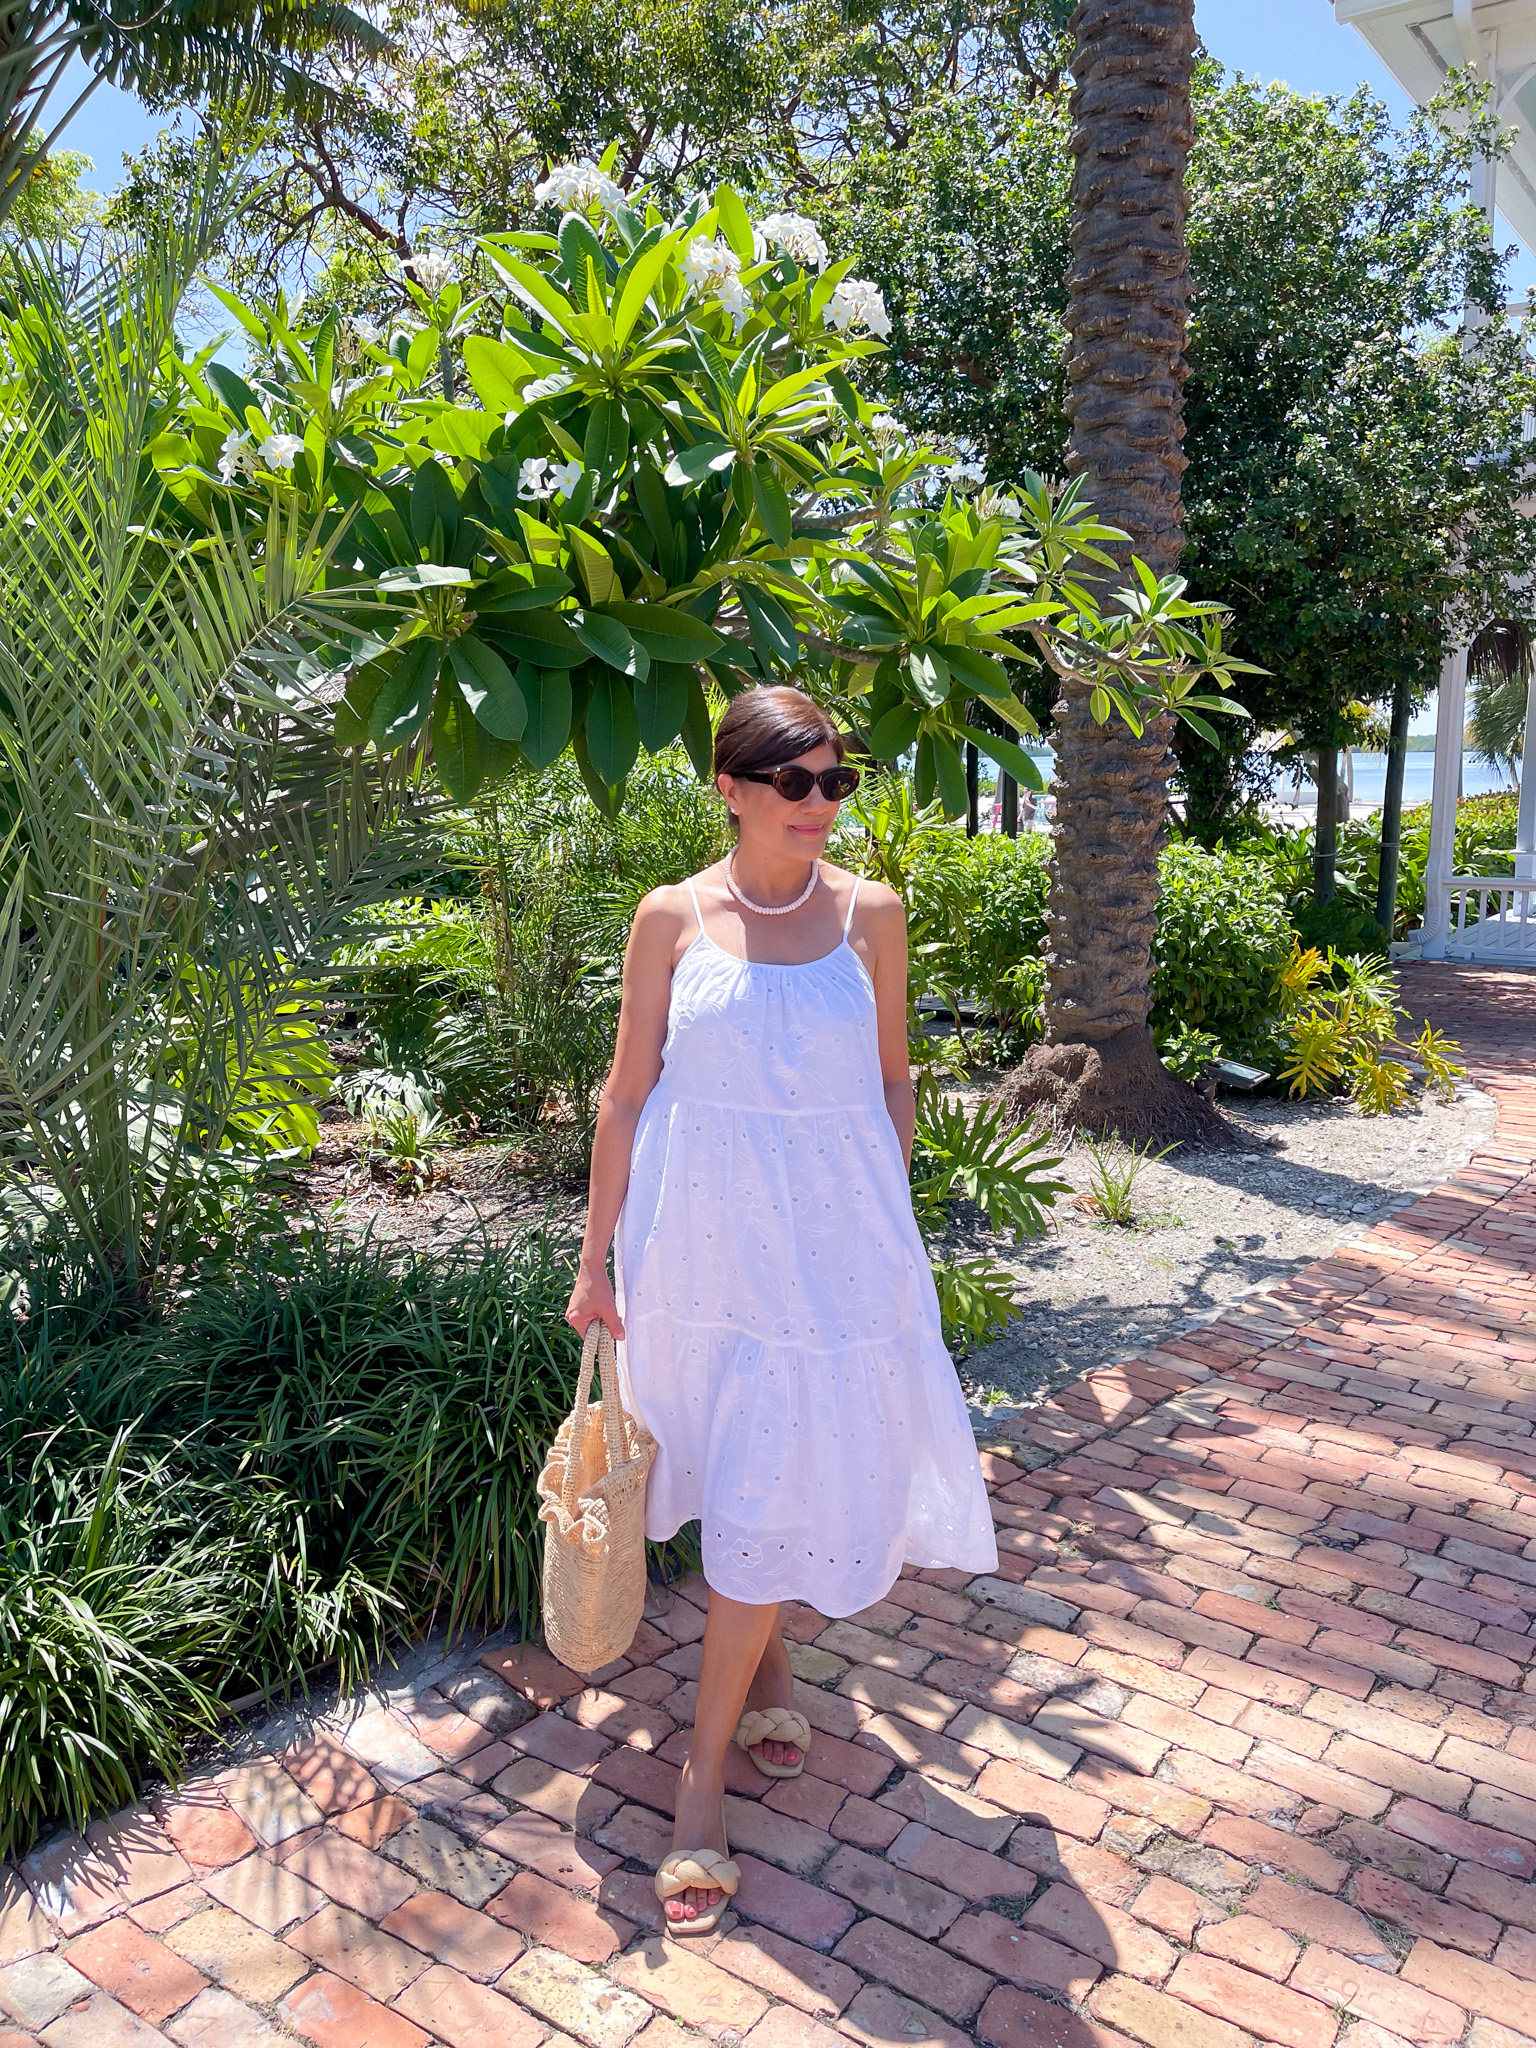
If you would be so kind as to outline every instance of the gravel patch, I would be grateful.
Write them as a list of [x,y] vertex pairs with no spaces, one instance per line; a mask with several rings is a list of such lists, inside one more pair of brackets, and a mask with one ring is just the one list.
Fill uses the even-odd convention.
[[[1130,1227],[1107,1225],[1073,1197],[1060,1197],[1046,1236],[1017,1246],[979,1232],[973,1242],[1000,1257],[1016,1277],[1020,1315],[1003,1336],[965,1360],[960,1371],[980,1419],[1000,1394],[1011,1401],[1037,1399],[1098,1366],[1138,1355],[1212,1315],[1225,1301],[1282,1279],[1447,1179],[1492,1135],[1498,1113],[1491,1097],[1463,1085],[1451,1103],[1431,1099],[1390,1115],[1365,1118],[1345,1104],[1223,1097],[1222,1109],[1245,1140],[1242,1150],[1178,1152],[1144,1166],[1136,1186],[1137,1223]],[[1091,1159],[1076,1145],[1057,1174],[1081,1196],[1088,1192]]]
[[[1224,1302],[1284,1278],[1451,1176],[1494,1131],[1497,1107],[1487,1095],[1463,1085],[1451,1103],[1423,1099],[1398,1114],[1367,1118],[1338,1103],[1223,1097],[1222,1108],[1243,1139],[1242,1150],[1177,1152],[1143,1167],[1135,1189],[1136,1222],[1128,1228],[1105,1224],[1077,1199],[1088,1194],[1091,1160],[1078,1145],[1056,1172],[1075,1192],[1059,1198],[1045,1236],[1019,1244],[992,1236],[978,1217],[955,1237],[956,1251],[998,1256],[1014,1276],[1019,1314],[1002,1337],[963,1360],[959,1370],[979,1426],[998,1416],[998,1402],[1032,1402],[1105,1363],[1133,1357],[1215,1314]],[[310,1200],[347,1234],[441,1253],[480,1233],[498,1241],[540,1222],[574,1238],[581,1228],[586,1190],[530,1177],[509,1147],[481,1142],[437,1154],[434,1183],[410,1199],[370,1171],[364,1126],[329,1118],[307,1178]],[[985,1093],[981,1076],[963,1094]]]

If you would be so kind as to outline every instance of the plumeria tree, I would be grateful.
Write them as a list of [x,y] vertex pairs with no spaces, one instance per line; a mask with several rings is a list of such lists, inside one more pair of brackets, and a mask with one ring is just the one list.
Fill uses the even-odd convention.
[[711,694],[792,678],[838,708],[861,746],[879,760],[913,759],[919,797],[962,811],[967,741],[1026,783],[1039,781],[1016,736],[1034,731],[1010,666],[1028,646],[1101,723],[1115,718],[1136,730],[1167,709],[1205,730],[1234,664],[1221,645],[1222,614],[1141,568],[1103,611],[1071,573],[1084,559],[1114,568],[1103,544],[1115,540],[1076,488],[1055,494],[1034,478],[992,491],[978,468],[944,460],[859,396],[858,374],[890,329],[881,292],[832,255],[811,219],[781,212],[756,222],[729,186],[673,215],[615,184],[609,162],[555,167],[537,190],[549,227],[483,239],[470,279],[433,251],[402,267],[402,309],[388,332],[226,300],[251,342],[245,378],[205,354],[184,365],[184,401],[154,451],[189,533],[237,530],[257,554],[274,509],[314,528],[335,562],[311,673],[315,699],[334,703],[335,737],[344,748],[427,750],[449,794],[463,801],[520,761],[542,769],[571,746],[595,803],[611,813],[639,752],[683,742],[701,775],[709,771]]

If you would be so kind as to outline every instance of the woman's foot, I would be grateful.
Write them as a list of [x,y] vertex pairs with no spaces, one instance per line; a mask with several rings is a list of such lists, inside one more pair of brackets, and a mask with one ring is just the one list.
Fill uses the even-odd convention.
[[[794,1707],[794,1682],[786,1645],[776,1629],[769,1637],[746,1697],[745,1711]],[[792,1768],[801,1762],[802,1752],[797,1744],[766,1739],[747,1753],[767,1763]]]
[[[685,1762],[679,1779],[673,1845],[674,1850],[695,1851],[709,1848],[724,1854],[729,1852],[724,1830],[723,1785],[718,1779],[712,1785],[694,1776],[690,1762]],[[719,1905],[724,1895],[720,1888],[691,1887],[664,1902],[663,1911],[669,1923],[693,1921]]]

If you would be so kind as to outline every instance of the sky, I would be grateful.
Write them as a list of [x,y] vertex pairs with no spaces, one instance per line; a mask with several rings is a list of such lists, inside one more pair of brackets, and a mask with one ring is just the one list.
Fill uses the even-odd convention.
[[[1410,101],[1354,28],[1337,24],[1330,0],[1196,0],[1196,25],[1210,54],[1232,71],[1241,70],[1266,82],[1279,78],[1301,92],[1345,93],[1366,82],[1381,96],[1397,119],[1409,113]],[[122,180],[122,159],[152,141],[164,121],[148,115],[132,97],[103,85],[67,133],[68,145],[91,156],[96,169],[82,181],[93,189],[108,193]],[[1510,298],[1519,297],[1536,282],[1536,253],[1518,246],[1510,277]],[[1433,698],[1414,723],[1416,733],[1434,730]],[[1516,239],[1502,220],[1499,230],[1511,244]]]

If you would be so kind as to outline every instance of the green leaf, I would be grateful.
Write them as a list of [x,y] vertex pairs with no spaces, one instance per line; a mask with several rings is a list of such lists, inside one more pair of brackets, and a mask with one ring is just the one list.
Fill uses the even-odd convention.
[[598,669],[592,676],[585,725],[586,746],[592,765],[609,788],[620,784],[633,766],[639,750],[641,735],[634,694],[625,682],[608,670]]
[[896,759],[915,743],[920,728],[921,714],[915,705],[901,704],[887,712],[875,722],[871,732],[871,748],[877,758],[887,760]]
[[604,605],[616,597],[622,597],[623,590],[611,557],[603,544],[577,524],[567,523],[564,530],[566,539],[589,601],[592,605]]
[[713,774],[713,751],[714,741],[707,700],[697,673],[692,673],[689,679],[687,712],[682,729],[683,744],[700,781],[711,782]]
[[622,401],[610,396],[598,399],[591,408],[583,446],[583,455],[586,468],[608,478],[615,476],[627,462],[630,442],[629,422]]
[[914,801],[920,810],[926,808],[934,799],[936,779],[933,738],[928,732],[920,733],[917,744],[914,767],[913,788]]
[[452,676],[444,675],[439,681],[432,708],[431,734],[434,764],[450,798],[457,802],[466,802],[479,791],[484,773],[480,742],[480,727]]
[[935,707],[943,703],[949,694],[951,679],[949,664],[935,647],[915,647],[908,656],[908,672],[919,695],[926,704]]
[[341,747],[361,747],[369,738],[369,718],[380,691],[394,664],[393,651],[387,655],[374,659],[358,668],[347,685],[345,693],[337,707],[334,732],[336,744]]
[[605,284],[607,276],[607,261],[603,245],[586,220],[577,214],[569,213],[562,220],[558,233],[558,242],[563,266],[572,284],[574,296],[579,303],[585,298],[587,266],[588,260],[592,263],[599,285]]
[[689,692],[693,677],[690,667],[654,659],[649,676],[635,682],[634,695],[642,744],[652,754],[659,753],[674,742],[682,731],[689,708]]
[[610,603],[603,607],[604,615],[619,621],[651,656],[660,661],[688,663],[708,658],[724,645],[724,639],[717,631],[690,613],[671,606],[635,603]]
[[756,253],[752,223],[741,198],[730,185],[721,185],[715,195],[715,205],[722,234],[734,253],[746,263],[752,262]]
[[445,542],[451,547],[459,517],[459,499],[444,467],[434,459],[428,459],[415,471],[410,494],[410,523],[412,536],[417,545],[424,548],[432,546],[435,522],[441,521]]
[[523,754],[534,769],[542,770],[550,766],[564,748],[570,736],[572,713],[572,690],[569,674],[555,670],[539,670],[521,663],[516,671],[516,681],[527,705],[528,719],[521,741]]
[[509,651],[515,659],[528,662],[540,668],[574,669],[588,658],[588,650],[564,618],[551,611],[533,610],[506,615],[498,613],[482,622],[485,634],[493,635],[497,647]]
[[504,342],[480,335],[469,335],[463,341],[463,358],[466,372],[475,391],[488,411],[499,414],[517,410],[521,405],[521,387],[531,374],[531,366],[524,355]]
[[933,735],[934,766],[941,802],[948,817],[959,817],[967,811],[968,795],[965,771],[959,752],[945,737]]
[[[572,622],[577,636],[592,654],[605,664],[627,676],[640,677],[649,674],[650,656],[618,620],[602,612],[589,611],[576,614]],[[621,778],[615,776],[608,779],[615,782]]]
[[955,675],[973,690],[988,696],[1007,696],[1012,694],[1005,669],[993,657],[965,645],[945,642],[943,646],[943,658]]
[[736,449],[732,446],[717,439],[703,441],[674,455],[664,472],[664,481],[676,487],[700,483],[710,475],[728,472],[736,460]]
[[248,410],[253,409],[264,415],[266,409],[247,383],[232,370],[217,361],[209,361],[204,368],[204,377],[220,401],[242,426],[246,426]]
[[627,267],[628,275],[621,271],[621,284],[612,315],[617,345],[622,348],[627,341],[653,288],[673,253],[676,237],[666,236],[649,249],[641,247]]
[[382,751],[391,751],[403,745],[418,731],[429,710],[443,650],[440,641],[415,638],[396,654],[387,676],[374,699],[368,722],[369,736]]
[[767,455],[759,455],[754,462],[751,474],[752,490],[758,513],[764,528],[776,545],[787,550],[792,542],[792,518],[789,500]]
[[622,802],[622,785],[607,785],[591,759],[584,728],[579,728],[572,733],[572,749],[584,784],[595,807],[602,816],[611,820],[617,818]]
[[793,668],[800,656],[799,638],[790,615],[777,598],[751,585],[739,584],[738,591],[748,619],[751,645],[765,667],[775,664]]
[[528,706],[511,670],[499,654],[479,637],[470,633],[449,643],[449,657],[458,685],[477,721],[495,737],[509,741],[520,741],[528,719]]
[[449,586],[469,584],[472,579],[469,569],[433,563],[420,563],[391,569],[377,579],[379,590],[392,593],[409,593]]
[[1046,786],[1038,767],[1031,757],[1013,743],[980,728],[964,725],[959,728],[964,737],[1015,779],[1021,786],[1040,792]]
[[472,602],[477,616],[495,617],[500,614],[549,607],[573,589],[570,579],[560,572],[540,566],[534,569],[519,565],[498,572],[475,587]]

